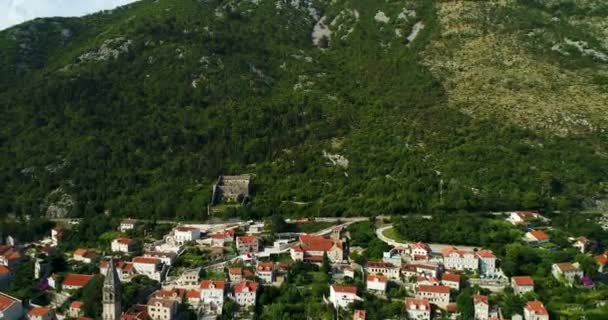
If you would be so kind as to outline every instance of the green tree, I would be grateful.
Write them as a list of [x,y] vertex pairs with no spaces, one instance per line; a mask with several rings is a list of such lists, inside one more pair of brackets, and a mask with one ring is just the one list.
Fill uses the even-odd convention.
[[331,265],[327,252],[324,252],[322,260],[321,272],[325,273],[329,273],[331,270]]

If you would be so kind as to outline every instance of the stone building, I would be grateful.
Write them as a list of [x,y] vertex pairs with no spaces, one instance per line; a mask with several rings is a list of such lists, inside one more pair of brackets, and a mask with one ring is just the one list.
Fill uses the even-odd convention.
[[212,203],[215,204],[222,201],[231,202],[242,203],[249,197],[250,189],[250,183],[251,177],[247,173],[246,175],[230,176],[220,176],[217,181],[217,182],[213,187]]

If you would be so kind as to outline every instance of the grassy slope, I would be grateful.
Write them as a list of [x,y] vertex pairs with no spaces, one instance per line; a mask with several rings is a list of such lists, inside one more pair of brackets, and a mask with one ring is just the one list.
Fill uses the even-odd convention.
[[[2,180],[2,211],[34,212],[50,191],[60,186],[78,200],[74,214],[94,214],[108,208],[119,215],[199,217],[210,196],[210,184],[219,173],[255,173],[254,214],[307,213],[328,215],[390,213],[431,209],[462,210],[580,206],[583,200],[596,195],[607,174],[600,164],[606,159],[595,151],[606,143],[596,136],[556,137],[525,130],[491,118],[471,119],[450,102],[453,97],[421,62],[419,54],[439,32],[433,5],[426,2],[405,5],[417,11],[417,17],[404,22],[396,18],[405,6],[400,0],[375,3],[359,0],[317,3],[317,9],[331,21],[345,9],[358,10],[358,20],[352,13],[336,23],[330,49],[322,50],[311,46],[310,33],[316,21],[309,15],[306,0],[293,7],[285,1],[261,1],[258,5],[244,1],[144,1],[112,13],[67,20],[73,26],[75,37],[62,48],[45,47],[48,57],[38,64],[44,66],[21,76],[12,89],[0,95],[3,122],[0,137]],[[104,62],[78,62],[78,57],[119,36],[132,41],[130,52]],[[419,19],[427,26],[410,46],[394,34],[397,27],[406,36]],[[323,156],[323,150],[348,158],[348,168],[332,166]],[[53,174],[43,168],[66,160],[67,166]],[[0,45],[16,46],[8,40],[16,28],[2,33]],[[384,25],[373,18],[380,9],[391,19]],[[23,174],[24,168],[33,168],[34,175]],[[53,21],[41,20],[32,24],[45,24]],[[353,32],[339,41],[352,26]]]

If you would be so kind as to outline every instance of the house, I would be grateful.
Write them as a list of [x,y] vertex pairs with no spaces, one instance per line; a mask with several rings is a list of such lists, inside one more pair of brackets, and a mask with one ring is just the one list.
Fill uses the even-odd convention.
[[147,309],[148,317],[153,320],[175,320],[177,313],[178,303],[176,300],[166,299],[162,299],[154,297],[148,301],[147,305]]
[[204,280],[200,282],[200,296],[201,302],[206,313],[221,314],[224,301],[225,286],[225,282],[221,280]]
[[89,281],[93,279],[94,275],[78,274],[68,274],[63,280],[62,285],[62,289],[65,290],[76,290],[81,288],[85,286]]
[[175,281],[176,285],[179,287],[189,289],[193,289],[198,287],[200,283],[199,282],[199,270],[194,270],[190,271],[186,271],[180,274]]
[[583,272],[580,268],[578,263],[572,263],[566,262],[564,263],[556,263],[552,265],[552,272],[553,276],[557,279],[562,279],[566,281],[570,284],[573,284],[577,278],[579,279],[583,277]]
[[439,273],[439,269],[437,265],[427,264],[406,264],[401,267],[400,272],[401,276],[407,280],[407,279],[419,276],[432,277],[438,277]]
[[400,271],[399,267],[395,266],[390,263],[381,261],[369,261],[365,268],[366,272],[370,274],[381,274],[392,280],[399,280]]
[[174,238],[177,243],[181,245],[182,244],[200,239],[200,235],[201,235],[200,229],[192,227],[183,226],[179,226],[174,229]]
[[474,314],[475,320],[489,320],[490,317],[489,306],[490,308],[488,296],[484,295],[482,295],[478,293],[478,294],[473,295]]
[[76,300],[71,303],[67,312],[67,315],[71,318],[76,318],[84,315],[83,305],[83,301]]
[[446,308],[449,303],[450,299],[450,288],[446,286],[441,285],[437,286],[425,285],[420,285],[416,287],[415,293],[415,297],[419,299],[427,299],[432,303],[442,308]]
[[6,266],[12,269],[16,267],[18,263],[22,261],[23,257],[20,250],[14,246],[10,245],[0,245],[0,265]]
[[135,228],[137,224],[137,220],[131,219],[124,219],[126,220],[122,220],[119,226],[120,233],[121,232],[126,232],[126,231],[135,229]]
[[295,261],[302,261],[316,263],[321,263],[324,255],[327,254],[329,260],[333,263],[341,263],[344,259],[344,243],[340,240],[333,240],[321,236],[307,235],[301,235],[297,244],[290,249],[291,258]]
[[173,300],[179,303],[181,303],[186,295],[187,291],[187,290],[181,288],[177,288],[173,287],[173,288],[162,289],[155,292],[154,295],[155,298],[163,300]]
[[347,266],[343,268],[343,271],[344,277],[348,277],[352,279],[354,279],[355,275],[354,269],[352,267],[348,266]]
[[54,273],[47,277],[47,284],[48,284],[50,288],[56,289],[58,288],[59,280],[59,276],[56,274]]
[[608,251],[600,255],[594,257],[596,262],[598,265],[598,272],[603,273],[604,271],[608,271],[608,270],[604,270],[604,268],[608,263]]
[[429,300],[425,299],[405,298],[405,310],[407,313],[407,319],[416,320],[431,320],[431,308]]
[[132,261],[135,272],[139,274],[144,275],[151,279],[161,282],[164,281],[165,275],[165,266],[159,259],[150,257],[135,257]]
[[274,272],[273,263],[271,262],[258,262],[257,266],[256,267],[256,276],[260,279],[262,283],[270,283],[274,282]]
[[480,250],[476,252],[479,262],[479,270],[480,274],[485,275],[492,275],[496,273],[496,261],[497,259],[493,252],[489,250]]
[[97,255],[95,253],[90,250],[83,248],[79,248],[74,251],[73,256],[73,260],[85,263],[92,263],[94,258],[95,259]]
[[14,277],[14,274],[10,268],[3,265],[0,265],[0,288],[5,288],[9,286],[11,281]]
[[143,257],[155,258],[159,259],[161,262],[168,266],[170,266],[174,264],[178,255],[174,252],[170,252],[152,251],[148,251],[144,253]]
[[237,304],[243,307],[253,306],[256,304],[258,284],[255,282],[247,280],[237,283],[234,287],[234,294],[235,300]]
[[383,252],[383,256],[382,261],[385,262],[390,263],[400,268],[403,262],[402,257],[402,255],[394,248],[387,252]]
[[216,247],[214,248],[223,247],[226,243],[230,243],[234,241],[235,231],[234,229],[226,229],[225,231],[213,233],[211,236],[211,247]]
[[200,306],[201,302],[201,294],[200,290],[195,289],[191,289],[186,292],[186,303],[190,305],[196,309]]
[[452,246],[449,246],[442,249],[443,262],[446,269],[465,270],[478,270],[479,266],[479,259],[476,254],[472,251],[466,250],[460,250]]
[[45,307],[33,307],[27,314],[27,319],[30,320],[51,320],[56,319],[55,313],[52,309]]
[[370,290],[379,291],[383,293],[386,292],[387,286],[387,281],[386,276],[382,275],[375,275],[371,274],[367,276],[367,290]]
[[411,252],[410,256],[412,261],[428,261],[432,251],[429,245],[423,242],[418,242],[412,245],[411,246]]
[[541,230],[531,230],[524,235],[524,241],[530,244],[534,245],[538,245],[549,242],[550,240],[550,236],[543,231]]
[[583,236],[581,236],[576,238],[573,244],[573,247],[577,248],[584,254],[587,250],[591,242],[589,239]]
[[438,279],[434,277],[424,276],[417,276],[416,281],[417,284],[420,285],[441,285],[441,283]]
[[123,314],[121,318],[121,320],[144,320],[149,319],[148,310],[148,306],[146,305],[140,304],[136,304],[131,307],[125,312]]
[[542,216],[534,211],[517,211],[515,212],[510,212],[509,217],[508,216],[507,221],[514,225],[527,225],[535,220],[547,220]]
[[4,320],[20,320],[23,316],[23,310],[22,301],[4,293],[0,292],[0,313],[2,316],[1,318]]
[[360,300],[361,298],[357,296],[357,286],[346,286],[334,284],[330,286],[330,295],[329,300],[332,305],[336,308],[346,308],[350,304],[357,300]]
[[124,237],[120,237],[115,239],[111,242],[111,251],[114,252],[121,252],[129,254],[130,253],[134,251],[135,245],[135,240],[128,238]]
[[259,250],[259,245],[258,240],[256,236],[240,236],[236,237],[236,245],[237,249],[240,254],[257,253]]
[[[113,260],[118,275],[121,282],[130,282],[131,280],[136,274],[133,263],[131,262],[124,262],[120,260]],[[100,274],[104,275],[107,274],[107,270],[109,266],[109,261],[105,260],[100,262],[98,266],[100,270]]]
[[528,292],[534,292],[534,281],[532,277],[528,276],[515,276],[511,278],[511,286],[513,290],[516,295],[520,295],[524,294]]
[[453,273],[444,273],[442,276],[441,280],[441,284],[442,284],[451,288],[458,291],[460,289],[461,277],[459,274]]
[[353,320],[365,320],[366,318],[366,311],[364,310],[356,310],[354,311]]
[[549,320],[549,316],[548,312],[542,302],[536,300],[534,301],[529,301],[524,308],[524,320]]
[[64,228],[60,226],[56,226],[52,228],[51,233],[51,241],[53,246],[57,246],[58,245],[60,240],[63,236],[64,232]]
[[229,268],[228,271],[229,280],[234,283],[239,282],[241,282],[243,279],[243,272],[242,268],[238,267],[234,267],[236,268]]

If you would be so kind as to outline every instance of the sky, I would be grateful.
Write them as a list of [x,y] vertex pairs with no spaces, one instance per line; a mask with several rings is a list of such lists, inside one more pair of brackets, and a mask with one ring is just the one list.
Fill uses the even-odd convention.
[[99,11],[113,8],[136,1],[137,0],[0,0],[0,30],[39,17],[51,17],[60,16],[64,17],[73,16],[80,16]]

